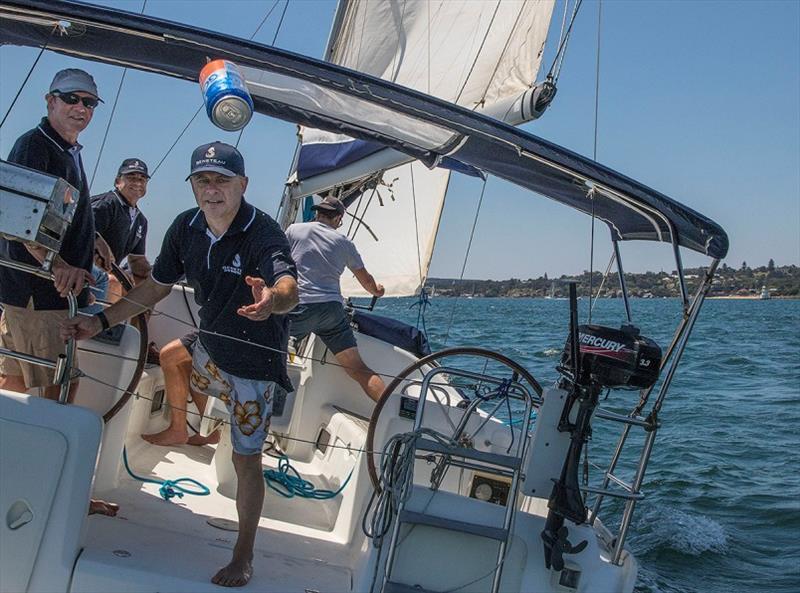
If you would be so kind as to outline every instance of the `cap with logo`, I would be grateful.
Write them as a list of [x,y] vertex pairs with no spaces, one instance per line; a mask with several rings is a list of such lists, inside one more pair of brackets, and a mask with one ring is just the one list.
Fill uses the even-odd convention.
[[92,76],[83,70],[74,68],[70,68],[61,70],[55,74],[49,88],[49,93],[53,93],[57,91],[61,93],[81,92],[85,92],[92,95],[102,102],[99,96],[96,84]]
[[320,210],[329,214],[340,215],[344,215],[346,211],[346,208],[342,202],[337,198],[330,196],[326,196],[320,203],[313,206],[311,210]]
[[129,158],[122,161],[117,174],[118,177],[124,175],[132,173],[138,173],[143,175],[149,179],[148,168],[144,161],[134,158]]
[[245,170],[243,157],[236,148],[230,145],[218,141],[199,146],[193,151],[190,164],[190,173],[187,179],[197,173],[208,171],[231,177],[236,176],[245,176]]

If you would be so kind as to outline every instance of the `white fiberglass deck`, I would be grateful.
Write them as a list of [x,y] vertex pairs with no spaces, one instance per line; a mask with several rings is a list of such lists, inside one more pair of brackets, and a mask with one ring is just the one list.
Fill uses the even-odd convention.
[[[210,487],[209,496],[190,496],[164,501],[158,493],[159,485],[142,483],[122,473],[118,489],[106,495],[121,506],[118,517],[91,516],[89,520],[85,547],[78,560],[72,585],[74,591],[217,591],[225,589],[210,583],[210,576],[229,561],[237,532],[211,527],[209,519],[224,519],[236,523],[236,511],[232,500],[216,490],[216,476],[211,463],[215,447],[158,447],[142,442],[128,453],[131,469],[140,476],[167,478],[191,477]],[[346,546],[318,538],[324,534],[329,537],[330,517],[337,502],[284,498],[268,488],[255,546],[253,579],[246,590],[269,591],[351,591],[353,574],[348,566],[350,553]],[[322,477],[313,480],[318,487],[327,487]],[[277,460],[264,456],[265,466]],[[312,525],[319,526],[321,533],[315,535]]]

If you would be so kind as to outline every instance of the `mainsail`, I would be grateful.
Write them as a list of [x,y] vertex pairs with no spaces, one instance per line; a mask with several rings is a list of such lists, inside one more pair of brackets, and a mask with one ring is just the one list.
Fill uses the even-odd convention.
[[[539,70],[554,4],[553,0],[502,0],[481,2],[473,0],[342,0],[338,8],[327,58],[336,64],[367,73],[517,125],[538,116],[534,84]],[[383,171],[382,183],[365,191],[347,211],[357,216],[342,229],[354,240],[367,266],[385,286],[389,296],[413,295],[425,284],[449,180],[449,167],[459,168],[458,163],[440,162],[434,170],[400,152],[365,141],[305,128],[300,131],[301,147],[286,195],[295,200],[342,184],[364,179],[378,171]],[[347,296],[365,295],[355,278],[347,274],[342,279],[342,291]]]

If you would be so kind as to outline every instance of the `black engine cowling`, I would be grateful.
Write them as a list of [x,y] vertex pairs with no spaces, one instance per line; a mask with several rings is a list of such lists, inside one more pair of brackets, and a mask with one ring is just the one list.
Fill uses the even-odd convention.
[[[576,378],[578,384],[587,385],[594,383],[603,387],[614,388],[641,389],[650,387],[655,383],[659,375],[662,355],[661,349],[653,340],[640,335],[638,328],[631,325],[623,325],[620,329],[616,329],[597,325],[579,325],[578,330],[578,337],[580,357],[580,377]],[[569,368],[574,366],[571,363],[571,338],[568,338],[561,360],[562,366]]]

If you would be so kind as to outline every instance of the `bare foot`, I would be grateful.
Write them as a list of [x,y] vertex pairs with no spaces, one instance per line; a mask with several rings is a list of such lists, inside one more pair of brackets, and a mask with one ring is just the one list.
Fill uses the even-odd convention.
[[143,439],[152,444],[156,445],[165,446],[186,444],[188,440],[188,433],[185,429],[182,431],[168,428],[165,430],[157,433],[146,435],[145,434],[141,435]]
[[119,505],[105,501],[92,499],[90,500],[89,515],[98,514],[111,517],[116,516],[119,509]]
[[202,446],[208,444],[215,444],[219,443],[220,437],[220,431],[216,430],[208,436],[202,436],[199,434],[195,434],[188,438],[187,444],[197,446]]
[[233,587],[240,587],[246,585],[251,578],[253,573],[251,561],[240,562],[232,560],[230,564],[222,568],[212,577],[211,582],[220,586]]

